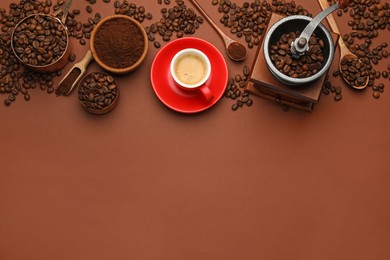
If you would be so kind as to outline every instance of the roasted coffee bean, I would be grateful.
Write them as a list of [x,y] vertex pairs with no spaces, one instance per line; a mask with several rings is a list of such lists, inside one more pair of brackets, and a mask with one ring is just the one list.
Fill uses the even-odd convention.
[[93,10],[91,6],[89,5],[87,5],[86,8],[87,13],[92,13]]
[[30,96],[27,92],[24,96],[24,98],[27,102],[28,101],[30,100]]
[[342,99],[342,95],[340,94],[338,94],[334,96],[334,100],[336,101],[340,101]]
[[234,111],[236,111],[239,107],[240,106],[236,103],[232,105],[231,109]]
[[76,58],[76,55],[75,54],[71,54],[69,57],[69,61],[72,62],[74,62]]
[[373,91],[373,97],[377,99],[380,98],[380,92],[378,91]]
[[156,48],[160,48],[161,46],[161,45],[157,40],[156,42],[155,40],[154,45]]
[[383,71],[382,74],[383,79],[384,78],[388,78],[389,74],[387,71]]
[[245,76],[249,76],[250,72],[250,70],[248,66],[246,64],[243,69],[243,73]]
[[322,94],[323,93],[326,95],[330,94],[330,89],[326,88],[323,88],[322,90]]

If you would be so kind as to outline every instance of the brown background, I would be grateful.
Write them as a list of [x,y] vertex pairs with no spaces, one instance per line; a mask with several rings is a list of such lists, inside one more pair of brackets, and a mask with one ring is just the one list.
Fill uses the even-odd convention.
[[[290,259],[355,259],[390,259],[390,194],[389,190],[390,132],[390,94],[388,88],[378,101],[373,98],[371,90],[354,91],[335,78],[332,82],[343,87],[343,101],[335,102],[331,96],[323,96],[312,114],[292,109],[286,113],[276,104],[253,96],[255,105],[231,112],[232,101],[224,98],[211,109],[197,115],[183,115],[166,108],[154,94],[149,79],[150,67],[157,50],[151,46],[147,59],[137,71],[122,78],[116,77],[121,87],[121,100],[115,111],[103,116],[94,116],[82,111],[74,91],[70,97],[55,97],[39,90],[31,91],[32,99],[27,103],[20,98],[9,108],[0,105],[0,256],[0,260],[130,259],[149,260]],[[222,42],[208,24],[203,24],[195,36],[208,40],[223,52]],[[250,56],[242,63],[234,63],[227,59],[230,76],[240,73],[244,64],[250,65],[255,51],[251,49]],[[154,22],[159,16],[157,1],[133,1],[144,6],[154,15]],[[113,13],[112,2],[108,5],[99,0],[93,7],[105,16]],[[200,0],[217,22],[220,17],[211,1]],[[321,9],[315,1],[297,1],[315,14]],[[77,59],[81,59],[87,49],[75,42]],[[85,1],[74,1],[73,8],[79,7],[84,11]],[[382,41],[389,36],[388,31],[381,31]],[[8,7],[10,0],[1,1],[1,7]],[[346,15],[342,23],[341,30],[346,30]],[[94,63],[88,72],[99,70]],[[331,72],[338,67],[335,60]],[[389,60],[381,62],[383,69]]]

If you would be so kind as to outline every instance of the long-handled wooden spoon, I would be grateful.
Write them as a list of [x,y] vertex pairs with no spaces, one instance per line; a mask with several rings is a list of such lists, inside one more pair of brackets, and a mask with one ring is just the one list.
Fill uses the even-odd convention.
[[[340,51],[339,69],[341,73],[342,62],[343,63],[347,60],[358,59],[360,63],[362,63],[355,54],[351,52],[345,44],[341,36],[338,41],[338,43],[340,50]],[[331,14],[326,17],[332,31],[340,36],[340,32],[337,25],[335,20],[332,14]],[[344,80],[352,87],[356,89],[363,89],[367,86],[369,79],[368,75],[364,84],[359,86],[355,85],[355,82],[351,82],[347,79],[345,77],[343,73],[340,74],[342,75]],[[320,5],[323,10],[329,7],[327,0],[318,0],[318,1]]]

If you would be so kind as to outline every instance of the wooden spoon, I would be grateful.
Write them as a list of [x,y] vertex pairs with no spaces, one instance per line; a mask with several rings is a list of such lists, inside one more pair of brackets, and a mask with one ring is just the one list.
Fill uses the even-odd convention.
[[[338,43],[340,50],[339,70],[341,71],[341,66],[342,62],[346,59],[358,59],[358,57],[350,51],[343,41],[342,37],[340,37],[338,41]],[[332,14],[331,14],[326,17],[332,31],[340,36],[340,32],[337,25],[335,20]],[[343,73],[340,74],[342,75],[345,82],[346,82],[352,87],[356,89],[365,89],[368,84],[369,78],[367,75],[366,83],[362,86],[356,86],[355,87],[354,82],[351,82],[344,77]],[[318,1],[320,5],[323,10],[329,7],[327,0],[318,0]],[[359,58],[359,62],[362,63],[362,62]]]
[[211,18],[202,8],[197,2],[196,0],[190,0],[193,4],[205,18],[210,24],[217,32],[222,39],[224,41],[227,54],[229,58],[235,61],[241,61],[245,59],[246,57],[246,47],[242,44],[241,43],[234,40],[229,37],[219,28],[218,27]]

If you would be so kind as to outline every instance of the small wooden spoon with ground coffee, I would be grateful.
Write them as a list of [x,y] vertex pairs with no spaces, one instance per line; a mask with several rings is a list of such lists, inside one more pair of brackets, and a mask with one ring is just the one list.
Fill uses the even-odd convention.
[[225,46],[228,57],[234,61],[241,61],[245,59],[246,57],[246,47],[242,44],[232,39],[225,34],[224,33],[214,22],[202,8],[197,2],[196,0],[191,0],[191,1],[194,5],[210,24],[217,32],[225,43]]

